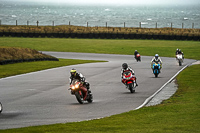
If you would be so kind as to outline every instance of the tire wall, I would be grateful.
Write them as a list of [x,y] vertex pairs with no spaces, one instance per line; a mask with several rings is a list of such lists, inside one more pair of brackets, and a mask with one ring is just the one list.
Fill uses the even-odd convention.
[[163,40],[189,40],[200,41],[200,36],[196,36],[180,35],[168,35],[146,34],[125,34],[119,33],[121,34],[115,33],[24,33],[6,32],[0,32],[0,37],[22,37],[39,38],[37,37],[43,38],[47,37],[48,38],[77,38],[100,39],[146,39]]

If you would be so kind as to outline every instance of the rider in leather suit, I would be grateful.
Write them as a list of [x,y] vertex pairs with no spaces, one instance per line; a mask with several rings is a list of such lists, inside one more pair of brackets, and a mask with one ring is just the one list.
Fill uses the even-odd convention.
[[154,56],[151,61],[151,67],[153,71],[153,64],[156,63],[160,64],[160,71],[162,67],[162,61],[158,54],[155,54],[155,58]]
[[[121,80],[123,84],[122,78],[123,80],[123,73],[126,71],[131,71],[133,76],[134,74],[135,76],[134,70],[130,67],[129,67],[127,63],[123,63],[122,65],[121,74]],[[135,79],[136,86],[138,86],[138,85],[136,81],[136,76]]]
[[[90,89],[90,84],[87,82],[85,82],[85,78],[81,73],[77,73],[76,69],[73,68],[70,72],[71,75],[69,79],[70,83],[71,86],[73,80],[76,79],[78,79],[83,85],[84,87],[85,85],[85,89],[86,87],[89,93],[92,92],[88,89]],[[84,95],[86,96],[86,91],[87,93],[86,89],[84,92],[85,94]]]

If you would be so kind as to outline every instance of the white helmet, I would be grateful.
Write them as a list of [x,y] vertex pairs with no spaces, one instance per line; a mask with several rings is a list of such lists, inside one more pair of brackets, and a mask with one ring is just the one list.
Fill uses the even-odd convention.
[[155,54],[155,55],[156,60],[159,56],[158,54]]

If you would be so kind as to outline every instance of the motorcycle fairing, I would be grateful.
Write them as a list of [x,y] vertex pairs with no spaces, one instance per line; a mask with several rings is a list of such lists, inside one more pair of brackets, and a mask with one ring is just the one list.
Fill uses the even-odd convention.
[[154,63],[153,66],[153,72],[155,73],[159,73],[160,68],[160,64],[156,63]]

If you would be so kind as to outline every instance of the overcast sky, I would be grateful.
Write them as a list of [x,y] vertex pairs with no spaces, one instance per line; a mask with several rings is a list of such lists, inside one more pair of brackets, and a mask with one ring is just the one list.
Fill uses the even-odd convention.
[[64,3],[81,4],[104,4],[121,5],[139,5],[137,4],[141,5],[148,4],[153,5],[157,4],[155,5],[169,5],[167,4],[173,5],[177,5],[181,4],[180,5],[184,4],[188,5],[189,4],[200,4],[200,0],[10,0],[13,1],[26,1],[43,2],[53,3],[51,2],[59,3]]

